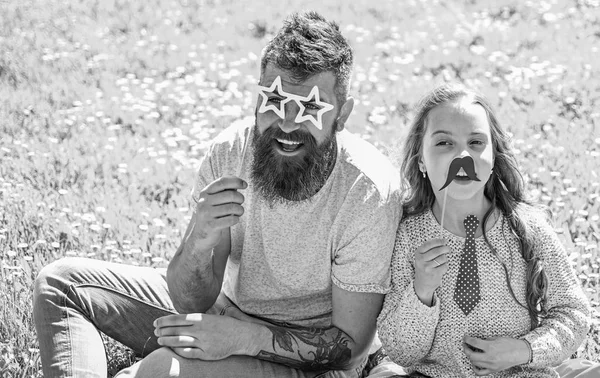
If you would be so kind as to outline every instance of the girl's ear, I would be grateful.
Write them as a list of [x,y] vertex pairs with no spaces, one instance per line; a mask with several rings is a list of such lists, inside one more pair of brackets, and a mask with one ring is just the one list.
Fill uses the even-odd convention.
[[421,158],[419,158],[418,162],[419,170],[422,172],[426,172],[426,168],[424,163],[423,162]]

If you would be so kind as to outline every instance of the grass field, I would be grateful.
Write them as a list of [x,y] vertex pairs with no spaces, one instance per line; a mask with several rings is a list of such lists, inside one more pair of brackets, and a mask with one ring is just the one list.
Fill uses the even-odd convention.
[[[402,139],[416,100],[433,86],[447,80],[463,81],[482,90],[492,101],[503,124],[511,131],[532,195],[552,209],[556,227],[594,309],[594,325],[578,354],[598,361],[600,354],[600,284],[600,110],[600,0],[500,1],[434,0],[391,1],[303,1],[302,6],[288,1],[220,1],[96,0],[62,1],[0,0],[0,362],[0,377],[41,377],[39,354],[31,317],[31,283],[42,266],[63,256],[84,256],[131,264],[165,266],[178,245],[190,214],[188,196],[196,167],[211,138],[233,121],[248,119],[253,113],[261,49],[291,10],[314,9],[339,22],[355,50],[356,64],[351,93],[358,103],[347,127],[387,152],[393,150]],[[111,373],[128,363],[128,351],[110,341]]]

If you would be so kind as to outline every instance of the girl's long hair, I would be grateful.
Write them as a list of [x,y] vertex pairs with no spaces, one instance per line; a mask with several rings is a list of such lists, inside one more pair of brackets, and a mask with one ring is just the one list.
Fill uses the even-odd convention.
[[[504,270],[509,290],[514,300],[528,310],[532,328],[537,327],[541,318],[545,317],[547,310],[547,300],[548,280],[539,257],[534,255],[534,242],[532,232],[526,220],[531,213],[540,211],[526,197],[524,180],[518,169],[517,162],[511,147],[510,137],[500,125],[487,99],[481,94],[460,84],[444,84],[431,92],[420,101],[413,121],[403,147],[401,169],[403,184],[403,218],[428,211],[434,205],[435,195],[428,179],[422,177],[422,172],[418,169],[422,150],[422,145],[426,130],[426,122],[429,112],[436,106],[463,98],[469,99],[485,109],[490,127],[494,158],[493,173],[484,188],[484,195],[491,201],[492,205],[483,218],[482,225],[485,225],[495,208],[499,209],[507,220],[511,231],[519,241],[522,256],[526,264],[526,305],[522,304],[516,297],[510,284],[510,276],[506,264],[500,260]],[[495,255],[499,256],[487,237],[484,226],[482,226],[484,239]]]

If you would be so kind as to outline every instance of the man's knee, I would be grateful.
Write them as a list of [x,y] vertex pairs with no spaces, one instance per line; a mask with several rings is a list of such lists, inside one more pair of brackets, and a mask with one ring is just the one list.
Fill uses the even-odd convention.
[[74,276],[86,266],[90,266],[92,260],[80,258],[62,258],[47,265],[39,272],[34,283],[33,294],[34,307],[39,305],[44,301],[54,298],[57,294],[64,293],[72,283]]
[[182,358],[176,354],[170,349],[165,347],[163,347],[156,350],[140,361],[118,373],[114,378],[144,378],[148,377],[165,378],[180,377],[181,373],[181,362]]

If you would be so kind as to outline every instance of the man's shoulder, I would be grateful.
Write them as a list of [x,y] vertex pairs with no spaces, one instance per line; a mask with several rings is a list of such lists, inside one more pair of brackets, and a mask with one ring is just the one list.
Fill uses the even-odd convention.
[[387,198],[398,195],[400,184],[400,178],[399,169],[392,164],[389,158],[385,155],[373,145],[358,136],[343,129],[339,134],[338,140],[341,146],[339,160],[343,170],[349,171],[350,170],[354,171],[354,175],[348,175],[348,177],[356,176],[358,178],[364,180],[378,191],[383,198]]
[[245,144],[251,144],[251,134],[253,129],[252,125],[255,123],[248,117],[236,121],[226,128],[218,133],[210,142],[208,154],[214,163],[225,170],[223,174],[231,167],[238,167],[240,160],[245,160],[242,155],[249,154],[248,148],[244,148]]
[[231,147],[244,141],[247,140],[247,137],[252,130],[253,121],[253,117],[246,117],[239,120],[234,121],[231,125],[219,132],[216,137],[213,138],[212,144],[216,146],[222,146]]

